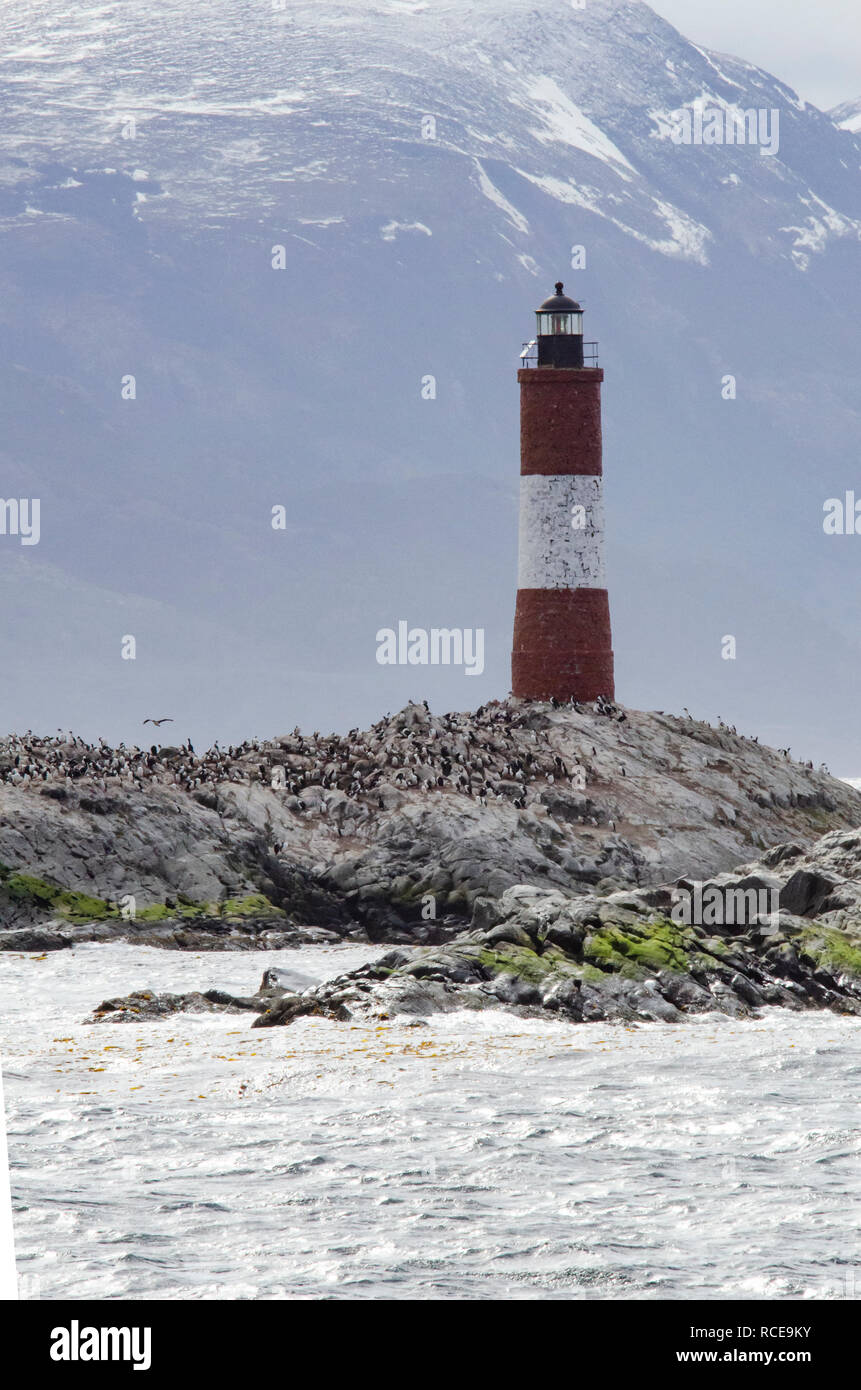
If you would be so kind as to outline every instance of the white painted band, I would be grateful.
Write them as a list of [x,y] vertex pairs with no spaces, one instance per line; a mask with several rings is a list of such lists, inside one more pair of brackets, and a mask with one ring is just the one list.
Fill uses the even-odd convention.
[[603,552],[604,515],[602,477],[580,475],[533,475],[521,476],[519,536],[519,589],[606,588]]

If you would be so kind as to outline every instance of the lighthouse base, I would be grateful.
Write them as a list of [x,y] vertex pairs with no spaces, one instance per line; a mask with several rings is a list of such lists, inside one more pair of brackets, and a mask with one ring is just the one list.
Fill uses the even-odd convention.
[[512,694],[522,698],[541,700],[558,699],[591,702],[603,695],[611,699],[615,698],[614,671],[608,595],[605,589],[580,588],[576,589],[520,589],[517,594],[512,661]]

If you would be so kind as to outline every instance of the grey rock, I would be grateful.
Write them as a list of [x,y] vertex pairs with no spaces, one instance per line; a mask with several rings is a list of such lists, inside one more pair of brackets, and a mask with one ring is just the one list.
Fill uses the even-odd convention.
[[486,941],[491,947],[499,943],[506,942],[532,949],[533,945],[533,940],[525,930],[515,922],[510,921],[491,928],[486,935]]
[[800,868],[794,872],[780,889],[780,904],[783,909],[797,916],[806,916],[815,914],[823,905],[837,886],[837,880],[828,874]]

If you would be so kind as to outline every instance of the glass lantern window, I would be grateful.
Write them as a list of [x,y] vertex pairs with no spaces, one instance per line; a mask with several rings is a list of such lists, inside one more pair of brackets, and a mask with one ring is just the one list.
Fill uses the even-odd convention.
[[538,331],[540,336],[563,335],[577,335],[582,333],[582,314],[571,312],[551,312],[538,314]]

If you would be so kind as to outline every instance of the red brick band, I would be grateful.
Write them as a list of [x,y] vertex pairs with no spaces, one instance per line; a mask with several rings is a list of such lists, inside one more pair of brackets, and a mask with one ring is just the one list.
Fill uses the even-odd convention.
[[519,369],[518,378],[521,388],[521,474],[574,474],[601,476],[602,470],[601,384],[604,370],[598,368],[543,368]]
[[593,701],[602,694],[614,699],[614,668],[608,595],[605,589],[568,589],[550,590],[520,589],[517,595],[512,662],[512,692],[521,698]]

